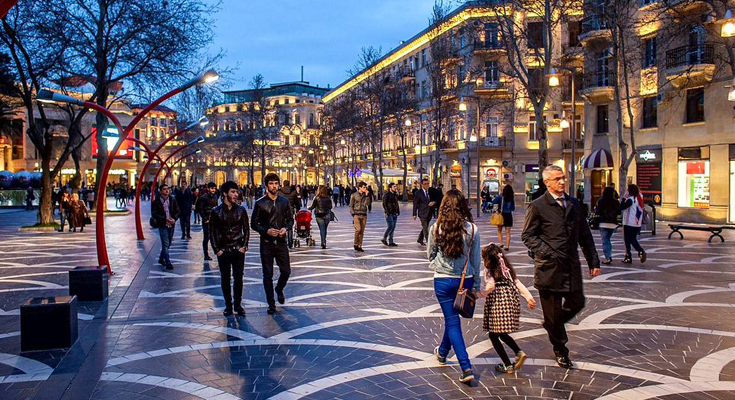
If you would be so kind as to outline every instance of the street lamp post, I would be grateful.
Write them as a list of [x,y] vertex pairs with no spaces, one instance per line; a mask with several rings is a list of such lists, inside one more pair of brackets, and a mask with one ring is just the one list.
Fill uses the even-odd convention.
[[[570,195],[576,195],[576,116],[576,71],[577,71],[576,67],[572,67],[562,66],[561,68],[570,72],[572,76],[571,81],[571,97],[572,109],[571,122],[569,123],[571,144],[571,167],[570,190]],[[560,84],[559,77],[554,67],[552,67],[549,74],[549,87],[558,87]]]
[[[158,177],[165,166],[169,165],[168,162],[174,156],[189,147],[193,145],[198,144],[204,142],[204,138],[201,136],[189,142],[185,145],[180,147],[173,152],[164,159],[163,163],[159,169],[158,169],[151,186],[151,201],[154,201],[155,192],[158,179]],[[164,180],[165,183],[165,177]]]
[[120,147],[140,120],[156,107],[168,99],[198,84],[215,82],[219,77],[215,72],[211,70],[187,82],[183,85],[165,94],[147,106],[143,111],[133,118],[127,129],[123,129],[118,119],[106,108],[93,102],[86,101],[47,90],[40,90],[37,95],[37,99],[41,101],[73,104],[84,107],[91,108],[104,114],[115,124],[121,134],[120,138],[110,153],[101,175],[97,183],[96,234],[96,243],[98,266],[106,266],[109,274],[113,274],[110,264],[106,243],[104,219],[104,211],[106,207],[106,186],[109,173],[116,155]]
[[154,158],[162,159],[157,155],[165,146],[168,143],[188,131],[189,131],[197,126],[205,127],[210,121],[205,117],[201,117],[198,121],[178,131],[165,140],[149,155],[148,160],[144,166],[138,178],[138,181],[136,187],[135,208],[136,230],[138,240],[144,240],[145,238],[143,233],[141,217],[141,211],[140,198],[142,191],[142,187],[146,173],[150,165]]
[[[166,166],[166,172],[164,176],[163,181],[165,183],[168,177],[176,166],[178,164],[184,160],[185,159],[191,156],[196,154],[201,153],[202,149],[197,149],[179,158],[175,161],[169,165]],[[162,168],[158,170],[160,171],[164,168]]]

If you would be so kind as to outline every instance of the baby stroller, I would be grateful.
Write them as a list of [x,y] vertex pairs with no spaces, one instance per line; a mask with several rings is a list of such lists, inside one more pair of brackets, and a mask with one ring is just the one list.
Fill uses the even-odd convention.
[[296,220],[295,229],[296,229],[294,241],[294,247],[300,247],[300,238],[305,240],[306,245],[310,247],[315,245],[315,240],[311,236],[311,226],[312,216],[310,211],[305,210],[301,210],[296,213],[295,222]]

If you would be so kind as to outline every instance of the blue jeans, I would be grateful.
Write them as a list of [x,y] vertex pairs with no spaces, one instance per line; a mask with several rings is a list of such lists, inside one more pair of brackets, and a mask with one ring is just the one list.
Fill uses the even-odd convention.
[[159,234],[161,242],[161,252],[159,256],[159,263],[165,264],[167,265],[171,263],[169,256],[169,249],[171,245],[174,233],[174,227],[163,227],[159,229]]
[[614,233],[616,229],[603,228],[599,228],[602,240],[603,253],[608,260],[612,259],[612,245],[611,240]]
[[[457,310],[453,309],[453,304],[460,285],[460,278],[434,278],[434,287],[435,293],[444,315],[445,327],[442,341],[439,347],[439,355],[446,356],[453,347],[462,371],[471,369],[471,365],[463,337],[460,318]],[[473,285],[473,278],[466,278],[464,284],[464,288],[471,289]]]
[[321,240],[320,244],[324,245],[326,244],[327,230],[330,221],[328,220],[329,216],[324,216],[326,217],[316,217],[316,221],[319,228],[320,234],[320,240]]
[[390,243],[394,243],[394,232],[396,227],[398,215],[392,214],[388,214],[390,215],[386,215],[387,228],[384,234],[383,238]]

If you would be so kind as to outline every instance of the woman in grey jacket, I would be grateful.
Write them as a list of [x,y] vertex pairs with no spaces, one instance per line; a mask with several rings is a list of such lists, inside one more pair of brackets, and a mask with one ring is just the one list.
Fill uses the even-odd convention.
[[445,364],[447,355],[453,347],[462,371],[459,381],[464,382],[473,380],[474,376],[462,333],[458,311],[453,308],[454,299],[459,289],[463,269],[468,258],[464,288],[479,292],[481,284],[481,260],[480,237],[477,226],[473,222],[465,197],[459,191],[452,189],[445,194],[438,211],[438,219],[429,231],[429,237],[427,249],[430,267],[434,272],[434,289],[445,319],[445,328],[441,344],[434,349],[434,353],[440,364]]

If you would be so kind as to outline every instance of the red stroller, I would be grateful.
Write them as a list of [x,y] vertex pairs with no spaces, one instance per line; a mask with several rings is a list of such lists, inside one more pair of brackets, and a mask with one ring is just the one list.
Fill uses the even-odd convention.
[[296,220],[295,228],[296,230],[294,240],[294,247],[301,247],[299,238],[304,239],[307,246],[315,246],[315,240],[311,236],[311,226],[312,216],[310,211],[305,210],[301,210],[296,213],[295,222]]

